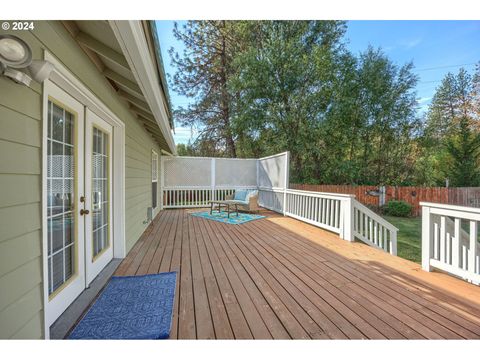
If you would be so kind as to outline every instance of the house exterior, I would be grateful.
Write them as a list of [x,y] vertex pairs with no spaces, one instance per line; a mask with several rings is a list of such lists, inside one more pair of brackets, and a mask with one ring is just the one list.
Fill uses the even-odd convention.
[[161,153],[175,154],[168,95],[154,22],[145,21],[37,21],[30,31],[0,31],[0,36],[13,35],[24,41],[31,50],[33,60],[47,60],[53,67],[48,79],[40,83],[33,80],[28,87],[0,75],[0,338],[49,338],[51,326],[64,311],[89,285],[113,258],[123,258],[137,241],[159,209],[161,192],[157,187]]

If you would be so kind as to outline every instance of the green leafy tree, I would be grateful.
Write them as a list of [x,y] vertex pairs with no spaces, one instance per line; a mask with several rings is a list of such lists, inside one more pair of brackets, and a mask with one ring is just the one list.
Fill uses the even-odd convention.
[[414,139],[421,125],[416,113],[415,86],[418,78],[412,73],[412,63],[400,67],[394,64],[381,50],[370,47],[357,58],[350,55],[342,57],[342,64],[337,65],[337,78],[331,109],[327,115],[323,138],[326,143],[325,157],[331,158],[323,172],[327,176],[323,181],[350,184],[397,184],[408,183],[411,179],[415,146]]
[[333,64],[335,55],[342,47],[341,38],[346,30],[344,22],[326,21],[261,21],[259,22],[244,22],[242,26],[244,43],[248,44],[234,61],[235,75],[230,82],[230,87],[236,95],[234,127],[239,139],[239,145],[245,150],[245,154],[255,156],[288,150],[291,152],[292,176],[300,179],[317,175],[315,163],[319,161],[320,152],[316,148],[320,125],[328,108],[331,95],[331,83],[334,78]]

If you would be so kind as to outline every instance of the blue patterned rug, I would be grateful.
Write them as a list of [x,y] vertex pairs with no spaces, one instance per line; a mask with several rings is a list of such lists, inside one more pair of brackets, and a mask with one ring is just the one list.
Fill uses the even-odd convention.
[[106,288],[70,334],[68,339],[164,339],[169,337],[172,319],[176,284],[176,272],[169,272],[157,274],[138,276],[112,277]]
[[265,216],[258,215],[245,213],[238,213],[238,217],[236,213],[230,214],[230,218],[227,217],[227,212],[221,211],[220,213],[215,210],[211,216],[209,211],[204,211],[200,212],[195,212],[191,213],[191,215],[225,223],[230,224],[240,224],[254,220],[265,218]]

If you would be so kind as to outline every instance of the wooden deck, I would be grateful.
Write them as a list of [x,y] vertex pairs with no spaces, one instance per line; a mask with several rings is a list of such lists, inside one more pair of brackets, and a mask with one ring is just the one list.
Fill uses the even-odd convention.
[[191,210],[166,210],[160,213],[118,268],[116,275],[130,275],[175,271],[179,273],[171,338],[190,339],[290,339],[386,339],[437,339],[480,338],[480,288],[444,274],[423,272],[417,264],[387,254],[360,243],[349,243],[340,239],[336,235],[293,219],[265,211],[267,218],[239,225],[229,225],[188,215]]

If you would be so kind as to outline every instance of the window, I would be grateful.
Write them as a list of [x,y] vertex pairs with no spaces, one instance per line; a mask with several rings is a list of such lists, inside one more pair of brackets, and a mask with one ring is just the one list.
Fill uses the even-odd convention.
[[152,150],[152,207],[154,210],[157,206],[157,197],[158,177],[158,156],[156,152]]
[[57,289],[68,281],[75,274],[76,264],[76,249],[75,228],[76,224],[75,197],[75,155],[76,151],[75,132],[76,116],[58,103],[48,100],[47,165],[47,201],[48,211],[47,215],[48,237],[48,292],[51,296]]

